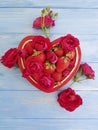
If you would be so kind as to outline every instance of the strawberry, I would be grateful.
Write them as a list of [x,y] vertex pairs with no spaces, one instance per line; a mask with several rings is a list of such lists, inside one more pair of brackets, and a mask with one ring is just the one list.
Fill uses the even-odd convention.
[[27,57],[26,61],[27,60],[31,59],[36,61],[42,63],[46,60],[46,57],[44,53],[42,52],[39,53],[35,55],[36,54],[34,54],[28,57]]
[[71,51],[71,52],[66,53],[66,57],[68,57],[71,61],[75,56],[75,51]]
[[26,50],[28,54],[33,54],[33,48],[31,42],[30,42],[26,44],[24,48]]
[[55,71],[56,67],[55,64],[53,64],[47,61],[46,63],[45,61],[44,68],[44,72],[47,74],[51,74]]
[[62,79],[62,73],[55,72],[52,74],[52,78],[53,77],[55,81],[61,81]]
[[55,48],[54,50],[55,54],[59,57],[63,56],[64,52],[62,48]]
[[34,52],[32,56],[33,56],[34,60],[38,61],[39,62],[44,62],[46,58],[45,54],[42,52],[34,50]]
[[46,58],[45,54],[43,53],[41,53],[39,54],[33,58],[37,60],[36,61],[40,62],[44,62]]
[[62,58],[59,58],[57,62],[56,67],[57,72],[61,73],[62,72],[67,68],[68,68],[70,62],[69,62],[68,58],[64,57],[60,57]]

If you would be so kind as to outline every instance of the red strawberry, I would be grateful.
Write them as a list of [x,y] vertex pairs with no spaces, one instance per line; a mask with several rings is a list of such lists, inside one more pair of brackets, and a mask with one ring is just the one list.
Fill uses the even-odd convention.
[[62,73],[55,72],[52,74],[52,78],[53,77],[55,81],[61,81],[62,79]]
[[36,61],[40,62],[44,62],[46,58],[45,54],[43,53],[41,53],[39,54],[33,58],[37,60]]
[[44,67],[44,72],[46,72],[46,74],[51,74],[55,71],[56,67],[55,64],[53,64],[49,62],[45,62]]
[[28,57],[27,56],[27,60],[31,59],[31,58],[38,62],[43,63],[45,61],[46,57],[44,53],[42,52],[41,52],[36,55],[32,55]]
[[44,62],[46,58],[45,54],[42,52],[34,50],[34,52],[32,56],[34,59],[35,60],[39,62]]
[[26,50],[28,54],[33,54],[33,48],[31,42],[30,42],[26,44],[24,48]]
[[57,72],[61,73],[62,72],[67,68],[68,68],[70,62],[69,62],[68,58],[64,57],[60,57],[62,58],[59,58],[57,62],[56,67]]
[[55,48],[54,53],[55,51],[55,54],[59,57],[63,56],[64,52],[62,48]]
[[66,53],[66,57],[68,57],[71,61],[75,56],[75,51],[71,51],[71,52]]

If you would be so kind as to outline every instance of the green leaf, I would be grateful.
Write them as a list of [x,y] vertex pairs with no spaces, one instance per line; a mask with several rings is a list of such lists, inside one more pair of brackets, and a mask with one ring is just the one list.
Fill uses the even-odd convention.
[[48,14],[50,11],[50,7],[49,6],[45,8]]
[[47,13],[48,12],[44,9],[42,10],[41,11],[41,16],[45,16]]
[[58,13],[55,13],[54,16],[55,21],[58,16]]

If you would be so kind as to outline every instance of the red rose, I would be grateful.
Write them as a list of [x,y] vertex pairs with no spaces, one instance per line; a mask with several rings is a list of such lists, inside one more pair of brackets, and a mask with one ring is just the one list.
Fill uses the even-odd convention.
[[84,74],[89,78],[94,79],[95,75],[95,73],[93,69],[90,67],[92,66],[90,66],[86,63],[82,64],[81,65],[81,66],[83,74]]
[[39,81],[40,77],[44,74],[42,72],[40,73],[32,73],[32,74],[27,71],[29,70],[25,69],[24,69],[22,73],[22,77],[27,78],[28,76],[32,76],[36,81]]
[[63,49],[67,52],[74,51],[75,50],[75,46],[76,48],[79,44],[79,40],[70,34],[69,34],[64,37],[62,37],[61,41],[61,45]]
[[68,76],[68,75],[70,72],[70,70],[66,69],[63,71],[63,75],[64,77]]
[[15,64],[17,62],[18,56],[18,52],[17,48],[12,48],[8,50],[1,58],[1,63],[5,66],[9,68],[12,68]]
[[22,77],[26,78],[31,75],[27,70],[28,69],[24,69],[22,72]]
[[82,105],[82,100],[80,96],[74,93],[76,92],[70,88],[68,88],[62,92],[61,91],[58,95],[58,101],[61,107],[62,107],[71,112],[75,110],[75,109],[81,105]]
[[50,49],[50,44],[51,44],[49,39],[47,38],[45,38],[41,36],[35,36],[33,40],[33,43],[36,50],[40,51],[44,51]]
[[49,27],[55,26],[55,22],[56,21],[52,20],[52,17],[47,15],[43,17],[39,17],[34,20],[33,24],[33,28],[41,28],[42,24],[42,20],[44,25],[44,26]]
[[52,21],[52,17],[47,15],[47,16],[44,17],[44,24],[46,27],[50,27],[55,26],[55,23],[53,19]]
[[25,69],[26,67],[25,73],[28,75],[33,75],[35,73],[39,74],[40,73],[44,70],[43,69],[42,63],[39,62],[31,58],[29,59],[27,59],[25,63]]
[[45,89],[52,88],[54,86],[54,82],[53,78],[51,78],[48,76],[42,76],[39,81],[39,83],[42,87],[47,88]]
[[58,59],[58,58],[54,52],[47,52],[46,56],[48,61],[52,63],[56,63]]
[[33,28],[41,28],[41,17],[39,17],[35,19],[33,23]]
[[19,56],[21,56],[23,58],[27,58],[28,56],[28,54],[26,50],[24,49],[20,49],[22,50],[19,50],[18,54],[19,52]]

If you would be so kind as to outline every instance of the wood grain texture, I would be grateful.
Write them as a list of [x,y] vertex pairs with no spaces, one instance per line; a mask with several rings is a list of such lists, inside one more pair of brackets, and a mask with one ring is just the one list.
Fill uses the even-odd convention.
[[[64,9],[60,9],[56,8],[58,9],[53,9],[54,11],[59,13],[59,14],[58,18],[56,22],[56,26],[55,27],[51,29],[52,34],[60,34],[64,35],[68,33],[71,33],[75,35],[81,35],[79,34],[86,35],[91,35],[98,34],[98,29],[95,28],[98,28],[98,9]],[[1,29],[0,34],[13,33],[11,34],[21,33],[25,33],[32,34],[30,33],[37,35],[41,34],[42,31],[38,29],[32,29],[32,24],[34,19],[40,15],[40,9],[38,8],[4,8],[0,8],[0,31]],[[4,24],[5,23],[7,24]]]
[[[46,130],[46,129],[50,130],[54,129],[59,130],[63,129],[61,130],[91,130],[96,129],[97,126],[98,128],[98,125],[96,125],[98,122],[98,120],[96,119],[77,119],[79,120],[73,119],[48,119],[49,120],[45,119],[2,119],[1,121],[0,119],[1,124],[0,129],[3,130],[7,129],[8,130],[14,129],[15,130],[28,130],[26,129],[33,130],[39,130],[40,127],[40,130]],[[76,125],[77,124],[79,125]]]
[[[1,72],[0,73],[0,90],[3,91],[1,90],[6,91],[10,91],[8,90],[12,91],[15,90],[13,91],[17,90],[15,91],[19,90],[17,91],[22,90],[36,90],[40,91],[38,89],[33,86],[24,78],[23,79],[20,71],[18,68],[14,68],[10,69],[10,70],[2,65],[0,67]],[[74,89],[77,90],[98,90],[98,84],[97,86],[98,80],[98,63],[89,63],[94,69],[96,71],[95,76],[96,74],[95,80],[90,80],[79,83],[75,83],[73,86]],[[62,90],[68,87],[69,85],[70,87],[71,81],[63,87],[60,89]]]
[[77,90],[76,93],[78,93],[83,99],[83,105],[78,108],[73,112],[71,113],[60,107],[56,100],[57,100],[57,93],[59,92],[56,92],[49,94],[41,92],[35,91],[0,91],[0,104],[2,104],[0,107],[0,117],[1,119],[5,119],[14,118],[14,119],[29,118],[33,119],[37,118],[42,119],[40,118],[50,119],[48,118],[61,119],[73,119],[71,118],[80,119],[86,119],[91,118],[91,119],[95,118],[98,119],[98,100],[95,100],[98,95],[98,91],[92,91],[94,92],[87,90],[81,91]]
[[[98,48],[98,36],[96,35],[79,35],[75,34],[77,35],[74,34],[74,36],[78,38],[80,40],[80,44],[82,52],[82,62],[98,62],[98,54],[97,56]],[[2,49],[0,51],[0,56],[4,54],[4,52],[7,52],[5,51],[12,47],[18,47],[19,44],[22,39],[28,35],[35,35],[31,33],[27,34],[29,33],[24,34],[26,33],[17,34],[19,33],[15,34],[1,34],[0,37],[0,46],[2,46]],[[65,36],[66,34],[66,33],[64,34],[53,34],[51,37],[51,41],[52,41],[60,37],[61,36]]]
[[1,0],[0,3],[0,7],[8,7],[12,8],[16,7],[20,8],[18,7],[24,7],[24,8],[28,7],[29,8],[34,7],[32,8],[37,7],[35,8],[50,6],[50,7],[61,8],[98,8],[98,1],[96,0],[65,0],[67,1],[63,0],[59,1],[60,0],[52,0],[54,1],[50,0],[45,1],[43,0],[38,1],[34,0],[18,0],[20,1],[14,0]]
[[42,92],[34,87],[23,78],[21,76],[20,69],[16,68],[9,69],[0,64],[0,130],[43,130],[55,130],[53,129],[60,130],[97,130],[98,128],[98,68],[98,57],[97,52],[98,54],[98,0],[66,0],[57,1],[59,0],[47,0],[47,3],[43,0],[38,1],[34,0],[0,0],[0,58],[4,53],[5,51],[12,47],[17,47],[19,43],[25,36],[30,35],[43,35],[41,30],[32,29],[32,23],[35,18],[39,16],[42,8],[50,4],[54,12],[58,12],[59,14],[55,27],[51,29],[51,41],[59,37],[70,33],[74,35],[79,38],[82,51],[82,62],[88,62],[92,66],[95,71],[95,76],[96,74],[95,80],[89,80],[79,84],[78,82],[71,87],[83,98],[83,105],[71,113],[61,108],[57,102],[57,94],[61,91],[70,86],[70,82],[59,90],[55,92],[49,94]]

